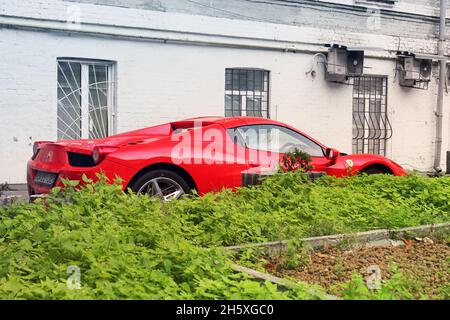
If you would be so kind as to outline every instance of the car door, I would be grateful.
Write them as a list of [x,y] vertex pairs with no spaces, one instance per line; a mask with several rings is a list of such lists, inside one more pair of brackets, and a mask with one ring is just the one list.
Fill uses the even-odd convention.
[[[214,124],[196,128],[190,131],[193,151],[192,154],[192,163],[183,167],[193,176],[199,190],[215,191],[219,191],[224,188],[232,188],[240,186],[242,181],[241,172],[247,170],[246,152],[245,148],[238,144],[235,144],[224,126],[220,124]],[[243,123],[239,121],[233,121],[236,122]]]

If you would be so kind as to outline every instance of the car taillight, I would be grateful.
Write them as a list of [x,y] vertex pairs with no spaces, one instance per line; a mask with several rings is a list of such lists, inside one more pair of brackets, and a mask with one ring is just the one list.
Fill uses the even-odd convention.
[[94,148],[92,158],[93,156],[93,160],[95,164],[96,164],[100,162],[100,153],[98,149],[99,148]]
[[39,145],[36,141],[33,145],[33,156],[35,156],[39,150]]
[[53,143],[50,141],[36,141],[35,143],[34,141],[33,148],[33,158],[35,158],[37,154],[38,153],[41,146],[49,143]]
[[104,159],[106,155],[115,151],[119,148],[116,147],[95,147],[93,150],[92,157],[95,164],[101,163],[100,162]]

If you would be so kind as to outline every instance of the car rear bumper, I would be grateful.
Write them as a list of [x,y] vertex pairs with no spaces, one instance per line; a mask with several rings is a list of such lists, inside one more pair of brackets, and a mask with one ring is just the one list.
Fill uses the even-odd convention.
[[[83,185],[82,177],[84,174],[88,178],[94,181],[98,180],[97,174],[103,173],[111,183],[118,177],[122,178],[123,189],[124,189],[133,175],[134,171],[126,166],[119,164],[108,159],[106,159],[98,165],[93,167],[74,167],[67,164],[48,164],[29,159],[27,166],[27,178],[28,192],[31,199],[38,197],[42,197],[49,193],[52,187],[63,186],[63,179],[80,181],[80,184]],[[44,185],[35,181],[36,174],[40,172],[57,174],[53,185]]]

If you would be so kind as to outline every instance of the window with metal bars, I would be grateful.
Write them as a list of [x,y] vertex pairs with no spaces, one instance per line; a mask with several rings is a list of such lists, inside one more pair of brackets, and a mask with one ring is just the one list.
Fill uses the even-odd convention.
[[59,58],[57,62],[58,69],[57,78],[57,119],[58,139],[102,138],[114,133],[113,115],[115,99],[114,92],[114,63],[106,61],[78,60],[63,58]]
[[227,68],[225,72],[225,116],[250,116],[270,118],[269,107],[269,71],[265,70],[257,69]]
[[353,153],[366,153],[386,155],[387,144],[392,135],[392,128],[388,117],[387,108],[387,77],[383,76],[362,76],[353,78]]

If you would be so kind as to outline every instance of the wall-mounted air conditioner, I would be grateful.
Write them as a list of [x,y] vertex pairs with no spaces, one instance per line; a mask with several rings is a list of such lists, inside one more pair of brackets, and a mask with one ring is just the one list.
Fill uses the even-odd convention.
[[364,50],[348,50],[347,47],[343,46],[332,45],[328,50],[327,59],[326,80],[336,82],[343,82],[347,80],[351,76],[359,76],[363,74],[364,54]]
[[399,56],[397,62],[398,66],[398,70],[400,73],[399,82],[401,86],[415,87],[419,83],[426,83],[431,80],[432,60],[428,59],[417,58],[411,54],[406,56]]

